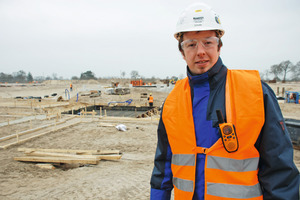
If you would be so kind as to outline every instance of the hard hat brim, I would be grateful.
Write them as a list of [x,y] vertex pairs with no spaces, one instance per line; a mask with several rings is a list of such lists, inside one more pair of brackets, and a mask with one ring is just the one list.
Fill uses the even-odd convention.
[[211,27],[212,28],[206,27],[204,28],[206,29],[202,29],[198,27],[194,27],[196,28],[183,30],[179,32],[176,32],[174,35],[175,39],[179,40],[181,35],[184,33],[188,32],[201,31],[208,31],[213,30],[220,31],[220,33],[219,37],[221,38],[225,33],[226,32],[222,29],[218,29]]

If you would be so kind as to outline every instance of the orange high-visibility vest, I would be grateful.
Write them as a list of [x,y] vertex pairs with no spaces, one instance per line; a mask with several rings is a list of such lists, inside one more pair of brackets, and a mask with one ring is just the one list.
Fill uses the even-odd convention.
[[227,122],[234,123],[239,143],[239,148],[236,152],[228,153],[224,147],[221,138],[210,148],[204,148],[196,146],[196,139],[192,111],[191,93],[188,78],[178,81],[176,85],[165,101],[162,118],[165,126],[172,153],[171,167],[173,175],[174,195],[175,199],[184,200],[192,199],[194,193],[195,183],[196,159],[198,153],[206,154],[205,169],[205,200],[228,200],[232,199],[237,200],[245,199],[252,200],[263,200],[261,188],[257,177],[258,171],[259,153],[254,145],[259,135],[264,122],[264,108],[262,87],[258,71],[248,70],[228,70],[227,75],[225,95],[226,107],[226,114]]
[[154,100],[153,96],[149,96],[149,103],[153,103],[154,101]]

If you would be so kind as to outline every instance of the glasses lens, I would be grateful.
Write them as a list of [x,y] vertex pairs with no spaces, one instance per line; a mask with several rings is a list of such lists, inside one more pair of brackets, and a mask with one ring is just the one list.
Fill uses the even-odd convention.
[[216,37],[209,37],[211,38],[206,38],[203,40],[201,40],[202,46],[206,48],[209,48],[214,47],[218,45],[218,38]]
[[186,40],[182,42],[181,45],[183,49],[191,49],[189,50],[194,49],[196,48],[198,43],[197,40]]

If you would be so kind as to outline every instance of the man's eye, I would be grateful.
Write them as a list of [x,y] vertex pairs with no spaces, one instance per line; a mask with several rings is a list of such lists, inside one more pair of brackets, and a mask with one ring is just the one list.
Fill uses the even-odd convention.
[[196,45],[196,43],[191,43],[187,44],[187,47],[195,47]]
[[212,41],[205,41],[204,43],[205,45],[209,45],[212,44]]

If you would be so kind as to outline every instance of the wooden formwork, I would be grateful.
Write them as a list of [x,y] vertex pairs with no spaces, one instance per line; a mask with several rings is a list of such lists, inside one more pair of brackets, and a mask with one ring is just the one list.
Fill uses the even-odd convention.
[[[75,122],[64,125],[67,121],[75,117],[76,116],[73,116],[61,122],[57,122],[46,125],[32,129],[19,132],[19,133],[14,134],[0,138],[0,148],[5,149],[14,145],[17,145],[28,141],[35,138],[60,130],[76,125],[82,122],[81,120],[76,120]],[[38,132],[41,130],[46,129],[49,128],[51,129],[44,132]]]

